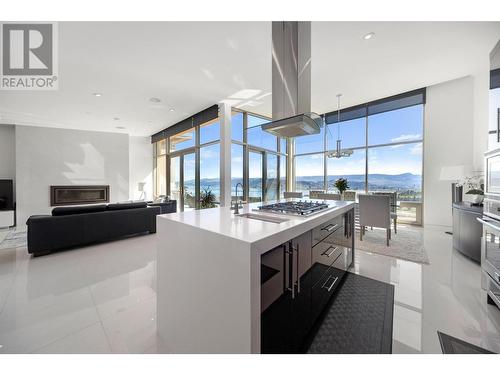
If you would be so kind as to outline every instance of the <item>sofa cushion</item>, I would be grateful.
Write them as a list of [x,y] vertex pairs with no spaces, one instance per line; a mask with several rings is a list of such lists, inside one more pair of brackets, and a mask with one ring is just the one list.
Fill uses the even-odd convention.
[[106,211],[106,204],[99,204],[97,205],[75,206],[56,207],[52,211],[52,216],[61,216],[77,214],[81,214],[88,213]]
[[134,202],[116,203],[108,204],[107,206],[108,210],[121,210],[128,209],[141,208],[145,208],[147,207],[147,203],[143,201],[141,202]]

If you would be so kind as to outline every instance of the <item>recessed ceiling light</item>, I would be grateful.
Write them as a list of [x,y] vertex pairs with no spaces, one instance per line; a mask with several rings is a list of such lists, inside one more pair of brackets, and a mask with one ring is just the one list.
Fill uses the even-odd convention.
[[173,112],[176,110],[173,108],[172,108],[168,111]]
[[371,32],[363,36],[364,41],[365,40],[368,40],[374,37],[375,35],[375,33],[373,32]]
[[156,97],[152,97],[148,100],[151,102],[156,103],[160,103],[161,101],[162,100]]
[[93,93],[92,95],[96,97],[100,97],[103,95],[100,93]]
[[117,126],[116,129],[121,129],[119,130],[127,129],[125,127],[121,126]]

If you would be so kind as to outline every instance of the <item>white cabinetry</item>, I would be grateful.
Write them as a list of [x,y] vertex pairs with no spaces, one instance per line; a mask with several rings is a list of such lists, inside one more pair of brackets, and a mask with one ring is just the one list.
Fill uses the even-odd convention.
[[490,55],[490,79],[489,102],[489,119],[488,132],[489,130],[488,139],[488,150],[492,150],[500,147],[500,41],[491,52]]

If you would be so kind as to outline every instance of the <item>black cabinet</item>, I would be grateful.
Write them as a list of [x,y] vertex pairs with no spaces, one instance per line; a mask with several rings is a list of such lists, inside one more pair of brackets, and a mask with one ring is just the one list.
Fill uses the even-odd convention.
[[262,308],[261,323],[261,352],[266,353],[297,353],[301,352],[303,342],[310,330],[311,324],[310,316],[311,306],[311,232],[309,231],[285,244],[272,250],[262,256],[262,267],[265,273],[270,273],[265,268],[272,267],[279,271],[270,279],[266,280],[261,286],[261,304]]
[[340,284],[344,275],[353,262],[353,248],[354,244],[353,227],[353,214],[350,210],[337,221],[335,229],[312,247],[313,260],[312,265],[312,307],[311,318],[314,323],[317,320],[335,292]]
[[352,210],[262,255],[262,267],[261,292],[261,353],[300,353],[306,350],[305,345],[312,328],[340,284],[343,276],[352,263],[354,239],[353,233],[354,217]]
[[482,225],[476,219],[482,217],[483,207],[473,206],[465,202],[453,203],[453,248],[480,264],[481,258],[481,251]]

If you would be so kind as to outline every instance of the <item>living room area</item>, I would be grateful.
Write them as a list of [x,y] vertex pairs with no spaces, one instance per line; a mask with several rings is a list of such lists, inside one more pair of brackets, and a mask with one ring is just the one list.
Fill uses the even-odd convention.
[[[9,197],[4,213],[15,210],[16,215],[7,217],[0,232],[0,284],[1,338],[0,353],[63,352],[86,353],[110,353],[111,349],[101,324],[108,318],[107,336],[112,337],[117,325],[130,328],[130,315],[138,312],[127,308],[133,306],[154,313],[154,275],[155,237],[146,233],[156,233],[156,215],[175,210],[175,202],[147,206],[153,202],[153,155],[150,137],[131,136],[125,133],[113,133],[2,124],[0,128],[0,169],[2,196]],[[131,335],[127,337],[117,334],[113,352],[143,352],[143,346],[152,346]],[[146,338],[149,331],[136,320],[136,329]],[[152,315],[143,322],[153,324]],[[86,347],[85,340],[90,338],[91,344]],[[126,310],[126,315],[115,315]]]
[[63,206],[93,204],[87,208],[96,211],[104,204],[118,202],[131,202],[135,200],[152,201],[152,156],[150,139],[146,137],[135,137],[124,134],[25,126],[0,125],[2,145],[0,163],[2,179],[10,184],[10,189],[6,186],[11,215],[4,227],[16,226],[16,232],[25,232],[28,218],[34,215],[51,215],[53,207],[60,207],[54,210],[55,214],[65,214]]

